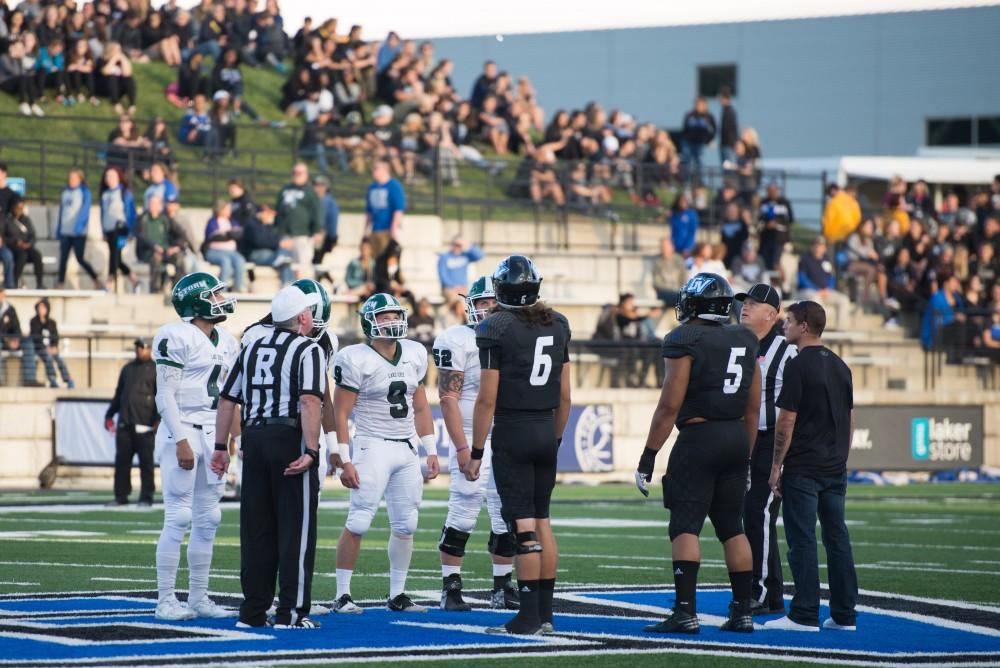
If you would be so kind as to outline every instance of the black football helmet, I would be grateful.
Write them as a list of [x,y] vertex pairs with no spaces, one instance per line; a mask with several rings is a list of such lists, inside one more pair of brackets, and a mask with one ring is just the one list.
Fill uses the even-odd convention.
[[530,307],[538,301],[540,286],[542,279],[530,258],[520,255],[511,255],[500,262],[492,277],[493,285],[497,302],[502,308],[516,309]]
[[729,322],[734,295],[729,283],[722,277],[713,273],[701,272],[689,279],[681,289],[675,309],[678,320],[682,323],[686,322],[693,318],[698,318],[718,322]]

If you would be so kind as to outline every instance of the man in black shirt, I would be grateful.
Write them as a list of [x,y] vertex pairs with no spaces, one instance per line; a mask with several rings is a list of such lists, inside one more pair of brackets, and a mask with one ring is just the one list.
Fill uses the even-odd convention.
[[733,592],[728,618],[721,630],[752,633],[752,553],[742,526],[742,509],[752,448],[757,433],[761,377],[756,361],[758,344],[756,336],[746,327],[729,324],[734,294],[723,277],[702,272],[690,279],[682,288],[676,310],[681,326],[671,331],[664,340],[665,380],[635,477],[638,490],[648,497],[647,483],[651,481],[656,456],[676,424],[680,433],[671,451],[663,484],[663,503],[670,511],[669,531],[676,596],[673,614],[662,622],[644,628],[647,632],[697,634],[700,630],[696,609],[696,585],[700,559],[699,536],[706,518],[711,518],[717,536],[723,546]]
[[719,100],[722,108],[720,115],[720,161],[725,169],[727,162],[732,163],[731,168],[735,169],[736,157],[735,145],[739,138],[739,131],[736,111],[731,103],[731,91],[728,86],[719,89]]
[[[138,454],[141,485],[139,499],[139,506],[148,506],[152,504],[155,489],[154,478],[154,445],[156,428],[159,418],[155,402],[156,388],[156,365],[152,360],[150,340],[140,337],[135,340],[135,359],[124,366],[120,373],[114,396],[105,415],[105,429],[115,434],[116,446],[113,505],[126,505],[131,491],[132,458]],[[117,426],[113,419],[118,414]]]
[[[10,188],[7,183],[8,173],[8,168],[6,163],[0,163],[0,219],[4,214],[9,213],[12,208],[13,201],[18,198],[17,193]],[[16,286],[7,286],[12,288]]]
[[769,270],[774,271],[780,271],[780,262],[785,243],[790,239],[790,229],[794,221],[794,215],[791,204],[781,193],[776,183],[770,183],[767,188],[767,196],[760,204],[758,213],[759,233],[759,252]]
[[683,120],[683,140],[681,148],[681,158],[688,171],[688,179],[700,180],[700,174],[703,150],[713,139],[716,133],[716,127],[714,117],[709,113],[706,99],[700,96],[695,99],[695,108],[686,114]]
[[819,631],[820,582],[815,527],[818,516],[826,551],[829,582],[831,617],[823,622],[823,629],[852,631],[856,629],[856,604],[858,586],[850,540],[845,520],[846,466],[854,427],[853,390],[850,370],[840,358],[822,344],[821,338],[826,322],[825,311],[817,302],[805,301],[789,306],[784,331],[789,343],[797,345],[799,354],[785,364],[782,389],[776,405],[780,408],[775,435],[774,456],[769,483],[773,492],[784,499],[783,517],[788,549],[787,557],[795,585],[795,594],[787,617],[768,623],[766,627],[784,630]]
[[520,608],[514,619],[488,632],[534,635],[553,632],[552,605],[558,558],[558,550],[549,519],[550,498],[555,484],[557,453],[569,415],[571,396],[569,354],[570,328],[565,316],[545,306],[538,298],[541,278],[530,258],[514,255],[502,260],[492,278],[499,309],[477,325],[476,334],[481,368],[480,387],[473,413],[473,439],[471,459],[464,470],[469,481],[477,479],[486,442],[492,425],[492,468],[502,507],[502,516],[516,540],[515,563],[520,593]]

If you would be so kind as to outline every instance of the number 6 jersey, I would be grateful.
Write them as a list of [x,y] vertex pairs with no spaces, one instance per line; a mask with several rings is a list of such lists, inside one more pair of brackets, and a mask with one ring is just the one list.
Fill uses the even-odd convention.
[[367,343],[348,346],[339,351],[335,358],[333,372],[335,382],[339,389],[357,393],[357,401],[353,413],[357,436],[386,439],[410,439],[416,436],[412,399],[427,371],[427,350],[422,344],[406,339],[398,339],[395,358],[386,359]]
[[220,392],[238,356],[238,344],[230,333],[219,327],[214,328],[211,338],[207,336],[191,322],[178,321],[163,325],[156,333],[153,342],[153,357],[156,364],[177,369],[180,374],[179,390],[176,397],[181,419],[185,423],[200,425],[214,425]]
[[757,361],[758,339],[750,330],[741,325],[722,325],[714,322],[701,325],[683,324],[669,332],[663,341],[663,357],[673,359],[689,356],[693,359],[686,394],[676,420],[677,424],[682,425],[691,418],[700,417],[710,421],[736,420],[744,417]]

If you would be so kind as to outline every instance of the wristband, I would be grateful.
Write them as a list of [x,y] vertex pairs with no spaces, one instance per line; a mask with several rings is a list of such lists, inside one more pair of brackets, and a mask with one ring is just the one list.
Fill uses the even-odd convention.
[[455,450],[456,454],[463,452],[464,452],[470,449],[470,446],[466,445],[460,447],[456,447]]
[[659,451],[646,447],[643,452],[640,458],[637,470],[642,473],[647,474],[652,474],[655,463],[655,459]]
[[436,438],[435,438],[434,434],[430,434],[419,437],[425,451],[425,456],[437,456]]
[[473,447],[471,449],[471,460],[480,460],[484,457],[485,449],[480,449]]
[[214,448],[215,451],[223,451],[228,452],[228,444],[225,442],[216,442]]
[[346,464],[351,462],[350,453],[350,448],[349,444],[345,443],[338,443],[337,446],[337,451],[340,457],[342,464]]
[[329,453],[338,454],[338,445],[337,436],[335,432],[328,432],[323,435],[325,444]]
[[313,459],[313,461],[318,460],[319,454],[319,450],[306,447],[303,454],[307,455]]

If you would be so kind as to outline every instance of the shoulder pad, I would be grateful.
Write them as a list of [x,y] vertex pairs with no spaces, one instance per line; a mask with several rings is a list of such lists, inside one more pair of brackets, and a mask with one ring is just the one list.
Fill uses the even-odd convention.
[[682,324],[669,332],[664,339],[662,350],[663,357],[670,358],[678,358],[688,356],[694,356],[694,351],[697,343],[705,333],[702,326],[688,325]]
[[495,341],[499,341],[515,317],[513,314],[503,310],[491,314],[477,325],[475,331],[477,339],[482,339]]

